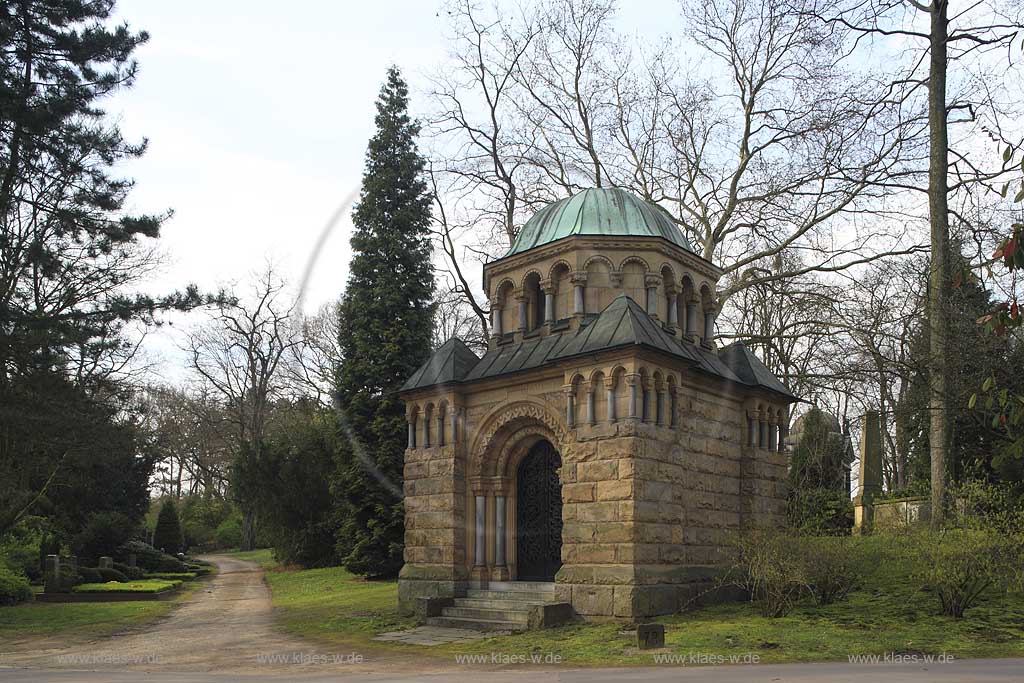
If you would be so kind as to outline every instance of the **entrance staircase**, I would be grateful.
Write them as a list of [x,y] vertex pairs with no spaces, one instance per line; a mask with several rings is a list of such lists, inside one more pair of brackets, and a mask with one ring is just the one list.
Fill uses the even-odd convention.
[[555,603],[555,583],[522,581],[500,582],[491,581],[486,589],[468,589],[465,597],[454,598],[454,605],[443,608],[441,616],[427,618],[426,623],[430,625],[464,629],[491,631],[527,631],[529,611],[532,606]]

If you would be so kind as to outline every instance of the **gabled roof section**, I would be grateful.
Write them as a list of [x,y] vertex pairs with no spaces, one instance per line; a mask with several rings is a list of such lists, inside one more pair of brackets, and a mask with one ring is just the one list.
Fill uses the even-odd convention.
[[681,348],[674,338],[662,329],[634,300],[623,293],[619,295],[591,322],[566,344],[553,358],[563,358],[631,345],[641,345],[660,350],[673,355],[681,355]]
[[743,342],[738,341],[719,350],[719,357],[739,378],[745,384],[765,388],[793,399],[798,400],[788,389],[746,346]]
[[480,360],[472,350],[462,341],[453,337],[440,346],[431,356],[406,382],[399,391],[406,391],[441,384],[460,381],[465,378]]
[[631,346],[641,346],[668,354],[684,360],[697,370],[738,384],[765,389],[794,401],[798,400],[741,341],[722,348],[717,354],[699,345],[679,339],[668,332],[636,302],[625,294],[620,294],[595,318],[588,320],[576,333],[568,331],[541,336],[528,337],[517,343],[500,344],[479,358],[461,341],[455,338],[445,342],[403,386],[401,392],[450,383],[464,383],[502,376],[554,364],[563,359]]

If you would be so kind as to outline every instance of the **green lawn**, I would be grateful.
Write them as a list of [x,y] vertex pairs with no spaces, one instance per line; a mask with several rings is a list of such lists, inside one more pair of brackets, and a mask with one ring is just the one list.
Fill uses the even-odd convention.
[[10,607],[0,607],[0,645],[32,637],[59,637],[68,641],[90,639],[109,635],[151,622],[165,615],[197,587],[194,583],[169,601],[145,602],[81,603],[28,603]]
[[[666,625],[667,653],[730,657],[756,656],[760,662],[845,660],[848,655],[898,653],[951,654],[958,658],[1024,656],[1024,595],[990,594],[961,621],[938,615],[935,596],[913,588],[905,578],[874,576],[867,584],[876,588],[853,592],[847,600],[823,608],[804,603],[785,618],[771,619],[760,616],[749,603],[712,606],[686,614],[656,619]],[[289,632],[338,645],[361,646],[418,656],[441,656],[451,661],[455,654],[557,655],[563,663],[575,665],[652,664],[654,655],[635,651],[631,637],[622,633],[622,624],[574,624],[563,627],[431,648],[371,642],[371,635],[412,625],[412,621],[397,615],[397,583],[362,581],[340,568],[309,570],[277,570],[267,574],[279,623]]]

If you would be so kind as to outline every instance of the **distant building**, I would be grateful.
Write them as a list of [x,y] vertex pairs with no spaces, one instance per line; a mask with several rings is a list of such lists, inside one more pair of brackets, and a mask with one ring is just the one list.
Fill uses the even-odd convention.
[[405,459],[406,558],[398,586],[402,610],[410,612],[417,597],[473,596],[433,619],[456,626],[460,619],[514,628],[516,613],[494,607],[495,590],[508,591],[511,601],[526,596],[568,603],[581,616],[635,618],[674,612],[713,578],[722,560],[726,533],[744,527],[781,524],[785,517],[786,489],[785,424],[793,395],[741,342],[718,348],[714,340],[716,284],[723,271],[697,254],[664,210],[620,189],[590,189],[543,208],[526,223],[509,253],[483,268],[492,311],[492,338],[482,359],[455,338],[443,344],[403,387],[410,434]]

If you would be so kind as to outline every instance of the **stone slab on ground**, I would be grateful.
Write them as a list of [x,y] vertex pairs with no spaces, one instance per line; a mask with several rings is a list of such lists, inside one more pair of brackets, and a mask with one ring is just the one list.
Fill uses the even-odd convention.
[[429,646],[445,644],[455,642],[464,642],[494,636],[495,632],[485,632],[467,629],[433,626],[420,626],[408,630],[385,633],[375,636],[373,640],[378,641],[393,642]]

